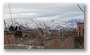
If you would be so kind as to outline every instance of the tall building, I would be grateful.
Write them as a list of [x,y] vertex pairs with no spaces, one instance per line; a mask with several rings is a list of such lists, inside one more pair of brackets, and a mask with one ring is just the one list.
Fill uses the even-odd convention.
[[83,36],[84,38],[84,23],[78,23],[77,28],[78,26],[78,36]]

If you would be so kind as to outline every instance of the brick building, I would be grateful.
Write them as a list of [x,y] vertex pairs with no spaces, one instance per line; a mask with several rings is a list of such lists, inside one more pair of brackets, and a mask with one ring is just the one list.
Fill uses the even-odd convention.
[[78,29],[78,36],[84,36],[84,23],[78,23],[77,27]]
[[12,44],[15,43],[15,38],[13,33],[9,32],[4,32],[4,44],[8,44],[8,43]]

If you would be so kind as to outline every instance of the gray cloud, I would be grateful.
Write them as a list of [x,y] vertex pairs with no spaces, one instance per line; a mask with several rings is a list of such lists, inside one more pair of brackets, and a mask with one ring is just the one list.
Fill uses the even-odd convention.
[[[59,16],[61,18],[71,17],[84,16],[84,15],[80,9],[78,8],[77,4],[58,4],[54,3],[56,4],[53,3],[51,4],[10,4],[12,16],[14,18],[35,18],[48,17]],[[10,16],[9,13],[10,15],[8,4],[5,4],[4,7],[4,18],[10,18]],[[79,4],[83,10],[84,10],[84,5],[83,4]]]

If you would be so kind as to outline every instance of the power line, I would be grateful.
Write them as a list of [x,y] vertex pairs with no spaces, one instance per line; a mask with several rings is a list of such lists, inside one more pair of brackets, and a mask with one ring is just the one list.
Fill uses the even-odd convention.
[[10,4],[8,4],[9,8],[10,15],[12,24],[13,27],[13,22],[11,13]]
[[77,4],[77,5],[83,13],[84,13],[84,12],[81,7]]

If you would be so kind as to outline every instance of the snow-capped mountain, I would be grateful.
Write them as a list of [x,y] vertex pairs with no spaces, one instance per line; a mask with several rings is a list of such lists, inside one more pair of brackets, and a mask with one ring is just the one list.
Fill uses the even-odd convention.
[[[36,19],[13,19],[13,24],[14,26],[18,26],[22,27],[20,28],[24,30],[31,29],[36,29],[40,28],[45,29],[53,29],[57,30],[64,29],[77,28],[77,23],[80,22],[84,22],[83,18],[82,20],[80,19],[74,19],[67,21],[63,21],[60,19],[54,19],[45,21]],[[11,26],[11,20],[9,19],[5,19],[6,25],[7,28]]]
[[78,24],[76,23],[80,22],[84,22],[84,20],[82,19],[73,19],[67,22]]

